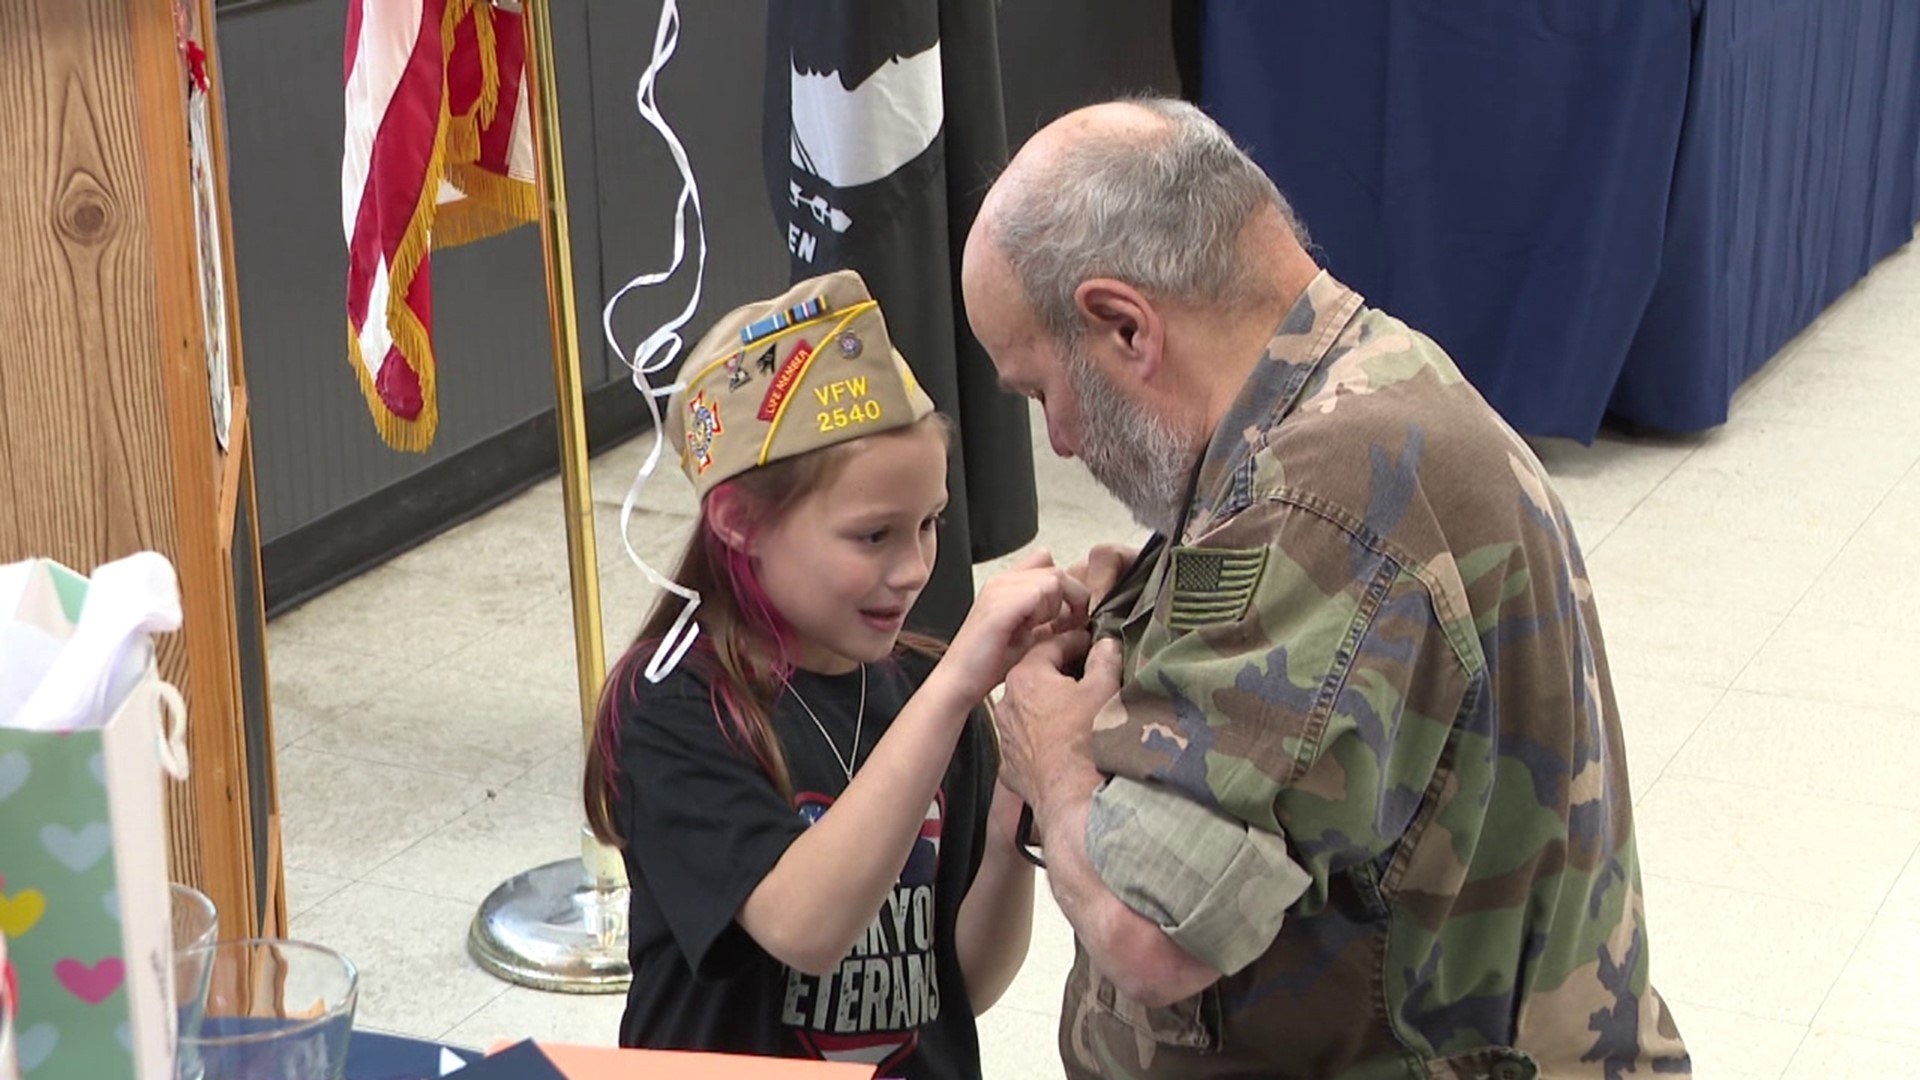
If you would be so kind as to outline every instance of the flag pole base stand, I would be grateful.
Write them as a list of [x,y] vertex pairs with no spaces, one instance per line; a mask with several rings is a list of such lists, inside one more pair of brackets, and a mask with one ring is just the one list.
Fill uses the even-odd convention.
[[585,994],[622,993],[631,982],[628,948],[629,889],[623,874],[613,877],[590,874],[587,860],[574,857],[520,873],[497,887],[481,906],[469,930],[469,951],[481,968],[506,981],[542,991]]

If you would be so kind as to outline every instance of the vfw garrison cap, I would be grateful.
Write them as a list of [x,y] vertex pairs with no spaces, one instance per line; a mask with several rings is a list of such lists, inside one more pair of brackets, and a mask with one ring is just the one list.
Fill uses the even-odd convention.
[[702,498],[717,485],[752,468],[854,439],[911,425],[931,413],[935,407],[890,339],[882,312],[857,272],[845,270],[801,282],[779,297],[743,306],[723,317],[694,347],[682,368],[682,388],[672,396],[664,420],[668,445],[677,450],[683,470]]

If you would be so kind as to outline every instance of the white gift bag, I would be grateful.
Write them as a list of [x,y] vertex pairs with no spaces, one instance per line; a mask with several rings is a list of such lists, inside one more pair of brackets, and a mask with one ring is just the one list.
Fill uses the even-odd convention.
[[5,933],[19,991],[13,1022],[13,1051],[24,1080],[173,1080],[177,1038],[162,773],[185,777],[184,708],[178,691],[158,676],[150,634],[178,627],[180,615],[172,568],[163,557],[147,553],[98,568],[92,582],[46,559],[0,567],[0,933]]

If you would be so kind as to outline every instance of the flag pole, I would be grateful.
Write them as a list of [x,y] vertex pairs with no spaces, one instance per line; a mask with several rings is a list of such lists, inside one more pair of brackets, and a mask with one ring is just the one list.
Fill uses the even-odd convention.
[[604,651],[581,360],[579,353],[571,245],[550,14],[551,0],[526,0],[525,25],[529,28],[530,127],[536,154],[551,341],[573,608],[575,648],[583,738],[591,741],[597,699],[604,677]]
[[[591,747],[596,703],[606,673],[581,361],[579,347],[550,0],[493,0],[496,6],[521,8],[525,32],[530,131],[534,143],[554,376],[580,713],[584,747]],[[505,980],[541,989],[581,993],[623,992],[630,980],[627,946],[628,885],[619,853],[601,844],[583,826],[581,856],[529,870],[501,884],[482,905],[469,931],[470,952],[482,967]]]

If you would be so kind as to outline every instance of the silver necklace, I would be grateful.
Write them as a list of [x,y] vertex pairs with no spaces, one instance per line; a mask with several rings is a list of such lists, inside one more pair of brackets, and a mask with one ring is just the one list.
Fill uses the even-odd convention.
[[861,674],[860,693],[854,737],[849,755],[842,755],[826,727],[789,680],[785,687],[810,717],[850,783],[854,774],[863,727],[866,698],[867,678],[864,663],[859,668]]

